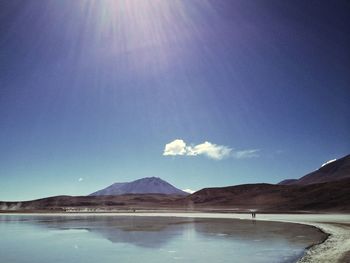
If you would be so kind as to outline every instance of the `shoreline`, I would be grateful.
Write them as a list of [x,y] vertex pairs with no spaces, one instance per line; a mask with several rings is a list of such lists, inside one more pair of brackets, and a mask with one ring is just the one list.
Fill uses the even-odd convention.
[[[323,263],[334,262],[343,263],[347,262],[350,252],[350,214],[257,214],[257,218],[253,220],[263,221],[280,222],[300,224],[306,225],[314,227],[328,235],[322,242],[317,243],[305,248],[305,252],[302,257],[298,259],[297,263]],[[3,215],[24,215],[71,216],[144,216],[167,217],[189,217],[198,218],[229,219],[252,220],[251,215],[250,214],[232,213],[214,213],[192,212],[155,212],[139,211],[133,213],[127,212],[129,213],[0,213]]]

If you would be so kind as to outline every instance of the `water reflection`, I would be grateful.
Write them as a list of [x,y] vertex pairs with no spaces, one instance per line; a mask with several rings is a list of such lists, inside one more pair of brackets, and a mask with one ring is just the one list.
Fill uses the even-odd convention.
[[207,219],[155,217],[113,216],[12,216],[0,216],[0,222],[21,222],[52,230],[67,231],[85,230],[90,233],[108,240],[113,243],[125,243],[147,248],[160,248],[172,240],[184,235],[198,235],[208,238],[221,238],[232,239],[238,241],[249,241],[258,242],[264,240],[268,240],[271,242],[279,242],[280,240],[303,247],[311,245],[315,240],[322,239],[324,234],[312,228],[297,224],[229,219]]

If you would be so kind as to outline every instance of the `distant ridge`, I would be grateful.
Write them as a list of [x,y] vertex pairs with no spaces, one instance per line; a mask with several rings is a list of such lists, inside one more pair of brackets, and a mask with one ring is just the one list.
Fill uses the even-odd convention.
[[304,185],[331,182],[345,179],[350,178],[350,154],[340,159],[327,163],[319,168],[319,169],[304,176],[299,179],[290,179],[284,180],[278,183],[280,185]]
[[278,183],[278,185],[289,185],[294,183],[298,181],[298,179],[286,179]]
[[105,188],[90,194],[89,196],[114,195],[133,194],[154,194],[177,195],[187,195],[189,194],[177,188],[165,181],[157,177],[148,177],[140,179],[131,182],[121,183],[115,183]]
[[287,211],[331,211],[346,212],[350,211],[350,197],[349,193],[350,185],[350,178],[324,183],[301,185],[284,185],[262,184],[252,184],[211,188],[205,188],[176,202],[186,207],[190,205],[197,209],[218,208],[234,208],[239,210],[256,209],[260,211],[272,211],[276,212]]

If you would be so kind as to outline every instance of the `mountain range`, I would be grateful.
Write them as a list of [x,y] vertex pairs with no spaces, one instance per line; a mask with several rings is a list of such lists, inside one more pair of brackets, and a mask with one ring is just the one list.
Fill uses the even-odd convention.
[[277,184],[269,184],[263,183],[211,188],[205,188],[190,195],[178,189],[159,178],[153,177],[140,179],[132,182],[124,183],[117,183],[86,196],[57,196],[22,202],[0,202],[0,210],[27,211],[69,211],[104,211],[149,210],[162,209],[198,211],[248,211],[253,208],[261,212],[294,212],[298,211],[329,212],[350,212],[350,154],[340,159],[327,163],[318,169],[298,179],[285,180]]
[[213,188],[205,188],[187,197],[183,201],[184,204],[192,203],[193,207],[200,208],[214,207],[217,208],[225,208],[234,207],[240,209],[255,209],[269,211],[350,211],[350,154],[340,159],[328,162],[317,170],[306,175],[298,179],[288,179],[276,184],[251,184]]

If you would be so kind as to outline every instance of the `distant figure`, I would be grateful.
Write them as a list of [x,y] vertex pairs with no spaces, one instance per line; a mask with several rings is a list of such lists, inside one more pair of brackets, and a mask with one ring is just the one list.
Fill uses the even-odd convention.
[[256,217],[256,212],[252,212],[252,218],[255,219]]

